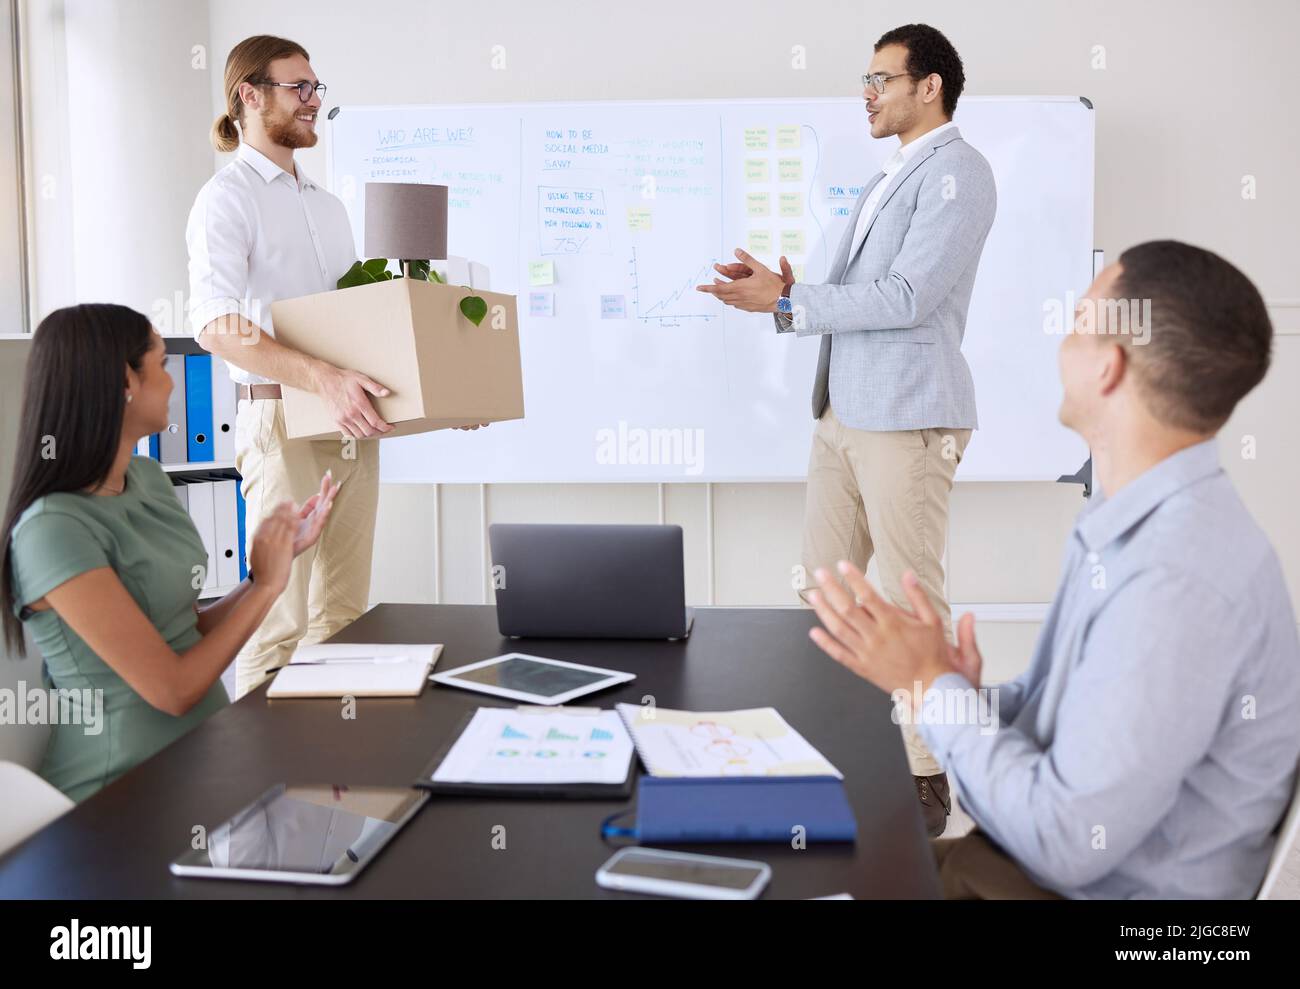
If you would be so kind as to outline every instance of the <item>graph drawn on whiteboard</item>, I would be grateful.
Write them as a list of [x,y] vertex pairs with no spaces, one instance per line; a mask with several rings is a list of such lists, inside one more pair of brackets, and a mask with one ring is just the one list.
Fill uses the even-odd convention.
[[643,292],[637,252],[634,245],[629,263],[629,270],[635,318],[644,322],[659,321],[664,325],[678,325],[677,320],[697,320],[708,322],[720,319],[721,313],[714,306],[712,311],[706,311],[707,297],[695,290],[697,285],[711,282],[713,275],[712,260],[702,265],[687,277],[661,291],[652,288]]

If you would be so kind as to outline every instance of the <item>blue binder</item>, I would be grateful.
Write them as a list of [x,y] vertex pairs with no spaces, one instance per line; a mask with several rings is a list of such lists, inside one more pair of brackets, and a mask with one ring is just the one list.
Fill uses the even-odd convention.
[[246,541],[246,505],[242,492],[242,480],[236,483],[236,504],[239,576],[241,581],[247,577]]
[[645,775],[639,778],[635,835],[641,843],[740,842],[788,842],[801,833],[809,845],[827,842],[852,842],[856,840],[856,820],[845,796],[842,781],[834,777],[657,777]]
[[212,374],[212,360],[210,355],[185,355],[185,394],[187,439],[186,440],[187,460],[192,463],[214,460]]

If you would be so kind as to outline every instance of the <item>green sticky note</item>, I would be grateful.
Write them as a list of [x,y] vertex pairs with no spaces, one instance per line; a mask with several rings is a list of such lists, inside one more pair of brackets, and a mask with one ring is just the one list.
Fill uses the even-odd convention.
[[528,266],[528,272],[529,284],[535,286],[553,284],[555,280],[554,275],[554,263],[550,261],[531,261]]
[[753,255],[766,255],[771,253],[771,231],[764,229],[756,229],[748,231],[747,246],[748,252]]
[[781,253],[785,255],[795,254],[800,255],[805,253],[805,235],[803,230],[783,230],[780,235]]
[[627,223],[629,231],[650,231],[652,227],[650,207],[641,206],[627,207]]
[[766,182],[770,180],[769,163],[765,158],[746,159],[744,165],[746,182]]
[[779,214],[783,217],[802,217],[804,213],[804,201],[802,192],[781,192],[778,197],[779,205]]
[[747,150],[763,150],[768,148],[769,144],[769,136],[767,127],[753,127],[744,129],[744,145]]
[[802,181],[803,175],[802,160],[798,158],[780,158],[777,164],[779,180],[783,182],[794,181]]
[[770,198],[768,192],[751,192],[746,194],[746,212],[748,216],[755,217],[769,216],[771,212],[770,205]]
[[776,128],[776,148],[784,150],[792,150],[799,149],[801,145],[801,129],[799,125],[781,125]]

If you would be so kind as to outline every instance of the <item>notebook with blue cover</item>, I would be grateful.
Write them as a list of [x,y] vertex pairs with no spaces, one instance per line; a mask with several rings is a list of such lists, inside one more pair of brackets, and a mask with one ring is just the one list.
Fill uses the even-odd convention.
[[857,824],[840,779],[828,776],[778,777],[656,777],[646,775],[639,778],[635,835],[641,843],[742,842],[789,842],[797,834],[803,834],[808,844],[856,841]]

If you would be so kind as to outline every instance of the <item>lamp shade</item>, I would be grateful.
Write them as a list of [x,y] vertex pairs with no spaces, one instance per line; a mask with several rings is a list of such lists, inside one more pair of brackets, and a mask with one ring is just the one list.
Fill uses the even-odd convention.
[[366,183],[365,188],[365,253],[367,257],[418,260],[446,260],[447,254],[448,187],[444,185],[405,183]]

